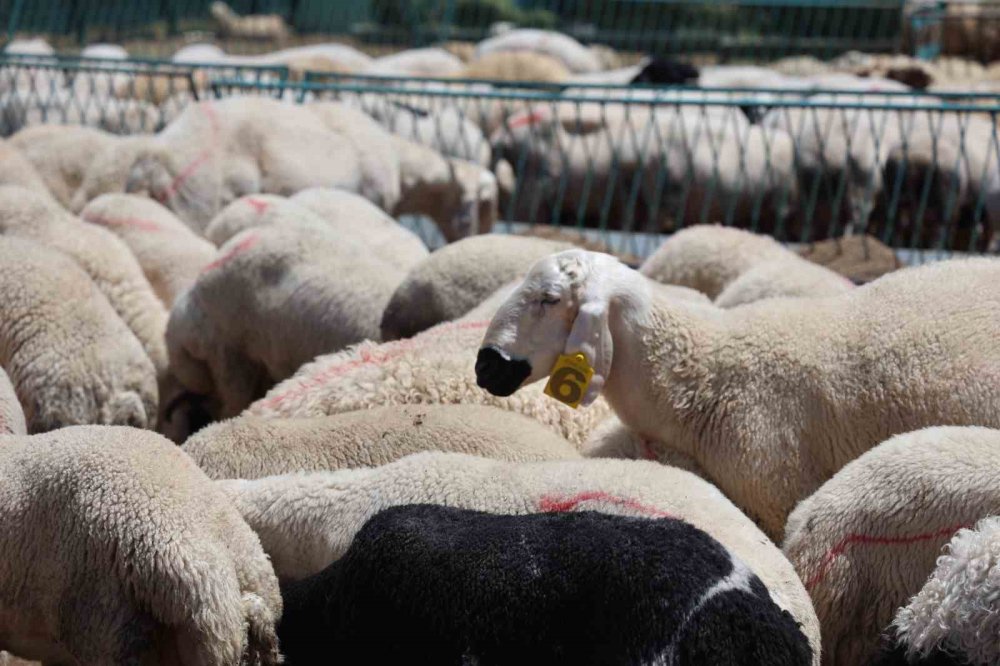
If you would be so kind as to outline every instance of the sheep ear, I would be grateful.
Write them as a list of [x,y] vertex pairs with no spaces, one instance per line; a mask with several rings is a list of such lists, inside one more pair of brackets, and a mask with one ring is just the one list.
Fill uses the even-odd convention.
[[604,386],[611,368],[613,352],[613,344],[608,322],[609,301],[602,290],[594,288],[588,291],[581,300],[581,304],[564,349],[565,354],[583,353],[595,371],[581,404],[586,406],[594,402],[601,392]]

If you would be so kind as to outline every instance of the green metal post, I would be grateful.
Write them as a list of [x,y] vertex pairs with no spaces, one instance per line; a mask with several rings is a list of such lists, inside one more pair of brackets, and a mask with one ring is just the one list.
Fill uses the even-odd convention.
[[10,19],[8,23],[8,30],[7,37],[8,41],[12,40],[17,32],[19,27],[22,13],[24,8],[25,0],[15,0]]

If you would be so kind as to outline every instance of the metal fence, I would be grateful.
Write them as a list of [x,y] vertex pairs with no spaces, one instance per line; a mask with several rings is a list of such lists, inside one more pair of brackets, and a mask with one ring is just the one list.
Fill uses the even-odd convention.
[[121,134],[155,131],[171,120],[189,101],[200,99],[215,80],[236,80],[250,83],[281,82],[288,78],[288,68],[281,66],[250,66],[207,64],[176,64],[165,61],[135,59],[122,61],[67,57],[5,55],[0,58],[0,135],[7,136],[27,125],[45,123],[86,125]]
[[[481,40],[496,22],[560,30],[586,43],[601,43],[620,50],[664,54],[705,54],[724,59],[766,59],[806,53],[828,58],[850,49],[877,52],[897,51],[902,41],[904,0],[359,0],[229,0],[233,9],[240,13],[274,13],[282,16],[300,36],[319,33],[381,44],[416,46],[447,40]],[[208,0],[0,0],[0,20],[6,24],[8,39],[16,34],[62,35],[81,44],[94,41],[147,41],[145,53],[161,54],[162,39],[187,31],[213,31],[215,26],[208,12]],[[253,49],[253,44],[239,44],[241,50]]]
[[648,254],[664,234],[692,224],[719,222],[770,234],[787,242],[811,242],[848,233],[871,233],[893,247],[934,252],[981,252],[994,250],[1000,241],[1000,156],[997,127],[1000,95],[977,93],[938,95],[899,93],[753,91],[729,89],[617,89],[612,86],[582,87],[564,91],[493,89],[450,83],[412,81],[398,85],[352,83],[251,85],[244,82],[219,82],[215,87],[216,95],[266,94],[301,103],[334,100],[360,107],[392,130],[457,157],[489,163],[502,184],[501,217],[508,222],[551,225],[590,230],[618,249],[640,256]]
[[193,100],[264,94],[295,104],[334,100],[362,109],[390,130],[456,158],[477,162],[495,172],[500,188],[502,225],[546,225],[583,230],[623,252],[645,257],[659,245],[663,235],[692,224],[717,222],[763,232],[789,242],[810,242],[851,232],[873,234],[891,246],[938,253],[991,251],[1000,241],[1000,162],[997,132],[1000,95],[980,93],[859,92],[626,87],[592,84],[559,91],[538,84],[518,86],[448,80],[351,77],[335,82],[290,82],[283,68],[184,66],[151,61],[115,63],[62,59],[0,58],[0,117],[4,135],[34,123],[82,123],[125,133],[156,130]]

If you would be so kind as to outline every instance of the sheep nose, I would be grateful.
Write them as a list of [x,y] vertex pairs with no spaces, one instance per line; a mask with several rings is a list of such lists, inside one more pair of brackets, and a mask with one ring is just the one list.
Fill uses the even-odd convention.
[[485,347],[479,351],[475,368],[478,386],[497,396],[504,397],[512,395],[531,373],[531,366],[526,360],[506,359],[496,347]]

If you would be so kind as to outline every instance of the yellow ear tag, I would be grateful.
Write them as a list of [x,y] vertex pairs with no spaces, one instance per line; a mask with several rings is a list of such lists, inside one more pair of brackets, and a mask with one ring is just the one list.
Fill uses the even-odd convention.
[[577,408],[585,395],[595,371],[590,365],[582,352],[570,355],[564,354],[559,356],[553,367],[549,380],[544,389],[545,394],[573,408]]

